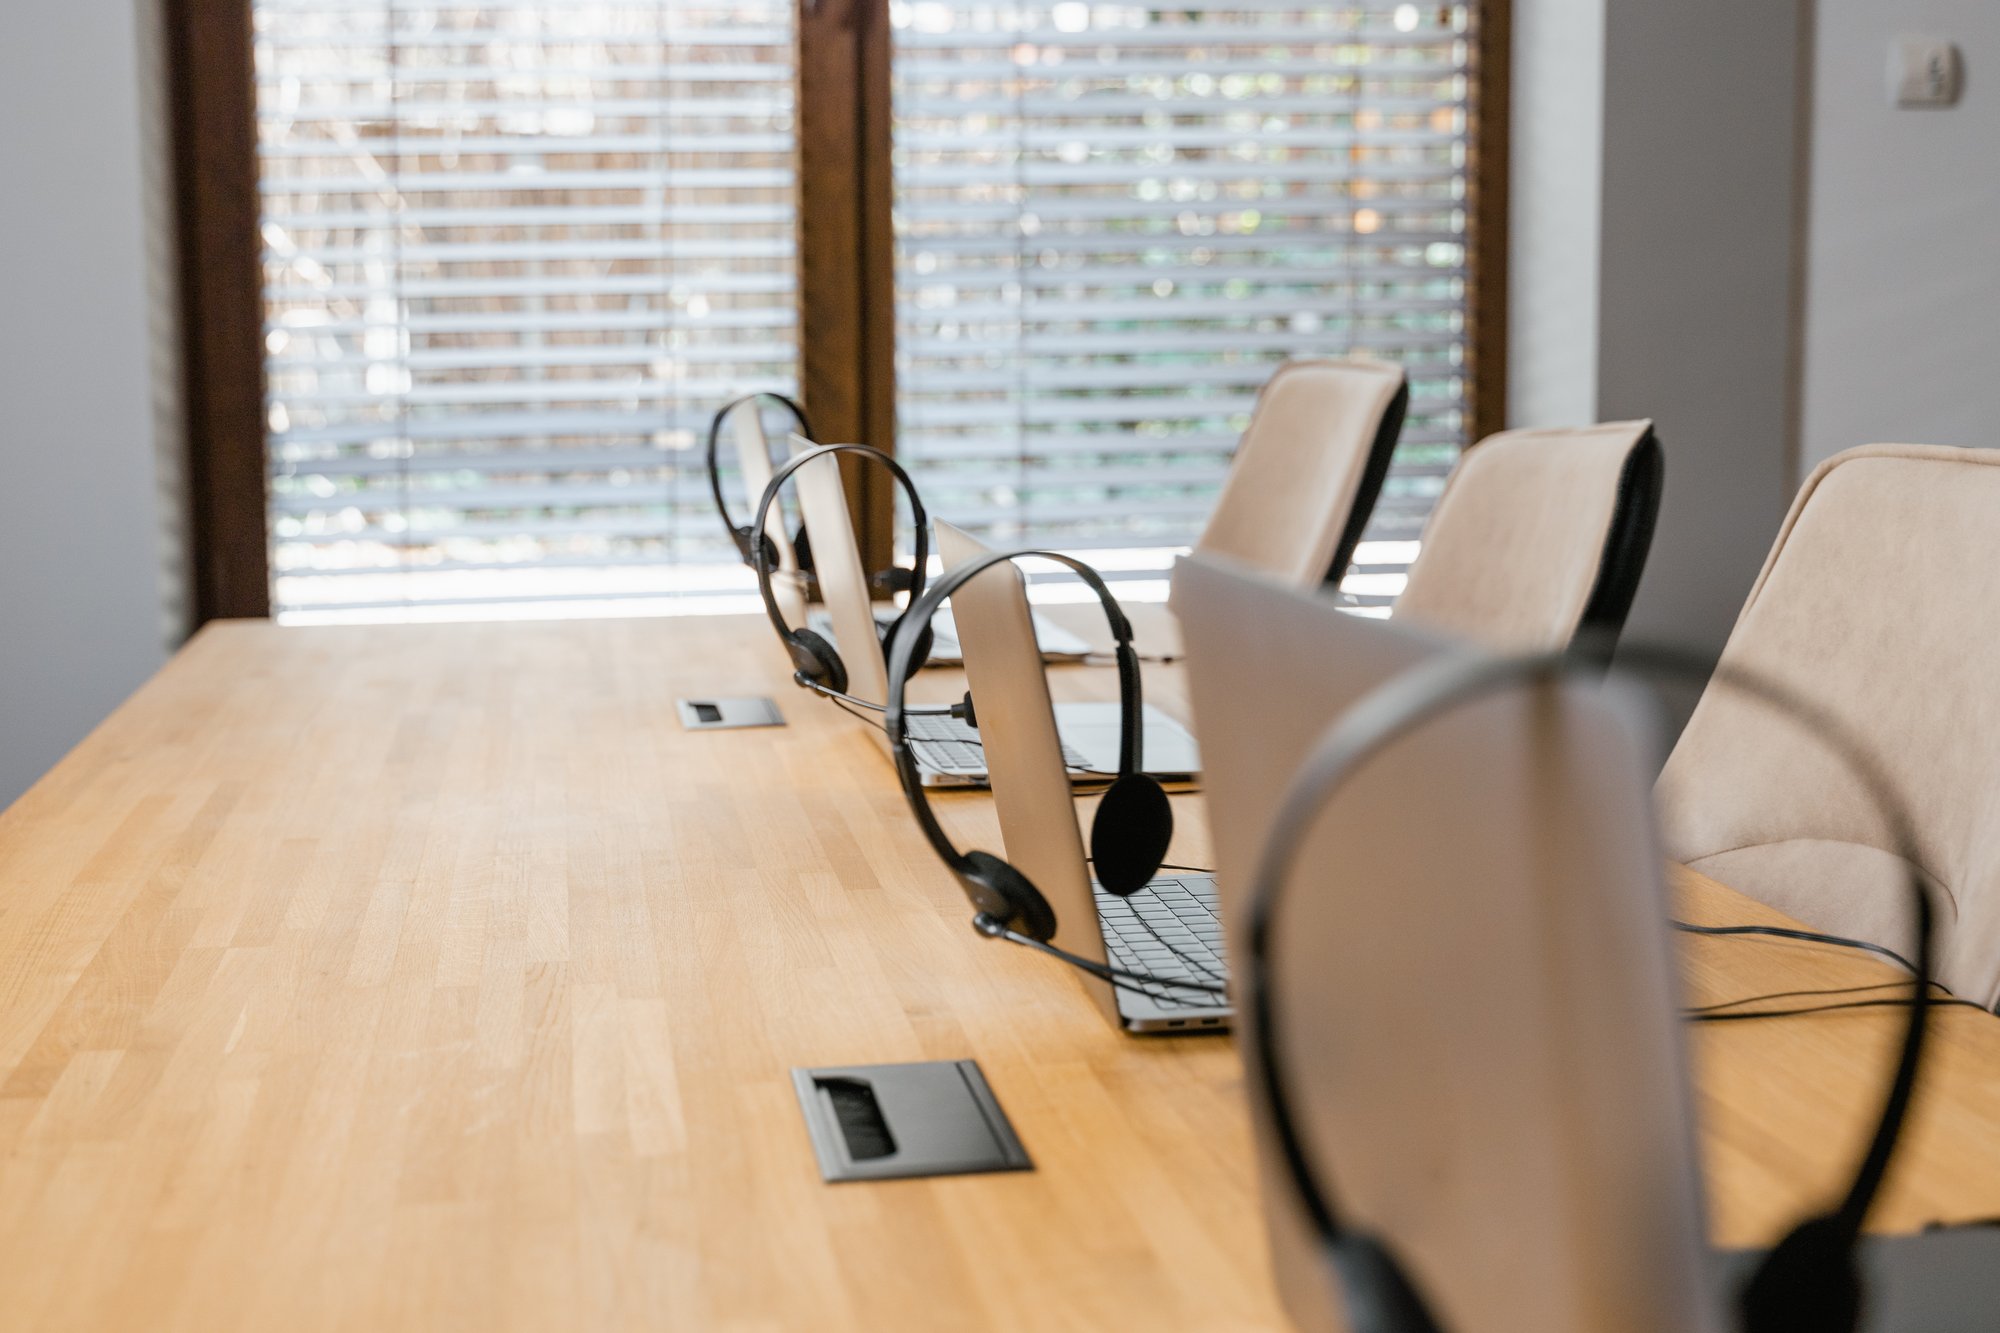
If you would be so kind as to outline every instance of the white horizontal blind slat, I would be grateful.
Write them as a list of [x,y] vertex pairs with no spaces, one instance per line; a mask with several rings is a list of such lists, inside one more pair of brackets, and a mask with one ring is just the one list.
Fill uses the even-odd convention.
[[935,514],[971,525],[995,541],[1169,551],[1198,536],[1263,379],[1288,355],[1370,355],[1406,365],[1414,393],[1400,448],[1351,583],[1367,602],[1392,592],[1467,427],[1468,173],[1474,149],[1476,4],[1337,3],[1313,8],[1290,0],[1203,0],[1167,8],[1068,0],[892,0],[894,169],[897,249],[899,444]]
[[698,447],[716,402],[752,388],[793,391],[796,360],[793,6],[784,0],[519,0],[430,5],[396,0],[253,0],[262,199],[275,608],[283,619],[364,619],[614,600],[621,606],[675,599],[716,607],[742,601],[750,585],[708,506]]

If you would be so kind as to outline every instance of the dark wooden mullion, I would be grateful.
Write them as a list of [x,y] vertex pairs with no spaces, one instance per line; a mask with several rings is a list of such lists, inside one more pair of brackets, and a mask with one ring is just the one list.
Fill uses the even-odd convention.
[[268,616],[270,605],[260,220],[256,152],[254,63],[250,0],[166,0],[165,11],[173,133],[183,390],[192,524],[195,617],[198,623],[217,618]]
[[1471,297],[1469,340],[1470,409],[1469,442],[1506,428],[1507,341],[1512,0],[1479,0],[1474,101],[1474,155],[1471,177],[1468,266]]
[[[885,0],[801,0],[798,15],[798,250],[800,384],[820,442],[861,442],[892,452],[895,444],[894,297],[890,161],[890,35]],[[885,568],[892,552],[895,490],[884,470],[848,462],[845,472],[866,565]]]

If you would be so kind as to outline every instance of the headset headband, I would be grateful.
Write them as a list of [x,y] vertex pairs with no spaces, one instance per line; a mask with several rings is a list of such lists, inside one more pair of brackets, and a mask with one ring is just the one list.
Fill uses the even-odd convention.
[[1047,559],[1071,569],[1089,586],[1103,608],[1114,639],[1120,686],[1121,723],[1118,776],[1121,780],[1142,769],[1142,679],[1130,623],[1099,573],[1085,562],[1063,553],[1039,549],[987,552],[947,572],[907,609],[891,639],[888,668],[889,688],[884,720],[893,759],[911,808],[926,838],[938,855],[961,877],[968,871],[968,858],[953,845],[932,811],[916,759],[909,746],[904,723],[906,678],[910,672],[913,647],[946,599],[976,576],[1000,564],[1030,557]]
[[[758,504],[750,533],[761,533],[784,482],[804,464],[833,454],[850,453],[869,458],[886,466],[910,502],[914,527],[913,581],[910,606],[896,622],[898,626],[908,619],[925,587],[929,546],[928,519],[920,495],[908,473],[892,456],[871,446],[859,444],[826,444],[792,456],[775,471]],[[772,553],[767,542],[753,542],[753,564],[757,574],[758,588],[768,618],[781,639],[789,641],[794,631],[785,621],[773,588]]]
[[791,398],[775,392],[761,391],[741,396],[724,405],[712,418],[706,441],[706,466],[709,485],[716,509],[745,563],[753,562],[753,544],[762,546],[755,536],[762,531],[761,526],[740,528],[733,523],[723,491],[719,461],[719,444],[724,423],[736,410],[749,404],[770,401],[782,406],[795,420],[799,434],[810,439],[813,433],[803,407]]
[[[1425,721],[1514,684],[1557,681],[1574,674],[1603,675],[1609,661],[1608,646],[1599,640],[1554,653],[1512,657],[1455,656],[1429,663],[1384,684],[1329,727],[1302,763],[1271,827],[1250,888],[1246,918],[1249,1004],[1258,1069],[1253,1074],[1298,1204],[1335,1261],[1359,1253],[1367,1262],[1356,1266],[1378,1289],[1349,1295],[1393,1314],[1380,1325],[1408,1329],[1436,1328],[1420,1298],[1380,1241],[1343,1223],[1304,1145],[1283,1070],[1270,945],[1279,893],[1326,800],[1366,762]],[[1886,1173],[1912,1100],[1927,1030],[1934,951],[1934,910],[1909,812],[1873,754],[1829,711],[1754,673],[1662,647],[1621,645],[1615,668],[1660,680],[1713,681],[1769,704],[1822,739],[1868,787],[1910,872],[1908,883],[1917,932],[1910,1012],[1892,1078],[1869,1145],[1838,1208],[1800,1222],[1767,1257],[1742,1292],[1748,1333],[1784,1328],[1852,1327],[1861,1288],[1853,1254],[1866,1216]],[[1802,1318],[1808,1307],[1822,1318]]]

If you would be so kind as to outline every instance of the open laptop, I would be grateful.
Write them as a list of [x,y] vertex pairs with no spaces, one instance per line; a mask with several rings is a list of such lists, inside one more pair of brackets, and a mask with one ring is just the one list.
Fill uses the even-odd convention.
[[[849,676],[847,693],[876,704],[887,702],[886,664],[835,455],[801,465],[795,476],[800,506],[812,548],[820,591],[839,643],[860,645],[858,651],[840,651]],[[907,719],[912,748],[929,786],[982,786],[987,781],[980,731],[961,719],[916,713]],[[1116,771],[1118,745],[1116,704],[1065,703],[1058,712],[1068,766],[1076,782],[1098,782]],[[1190,732],[1163,714],[1149,709],[1145,742],[1148,769],[1166,779],[1189,779],[1199,771],[1199,758]],[[947,524],[939,523],[936,530],[947,565],[985,547]]]
[[[754,520],[755,511],[773,477],[769,442],[760,413],[754,404],[730,414],[730,436],[748,499],[747,517]],[[776,554],[776,569],[773,576],[773,589],[788,624],[797,625],[807,616],[806,576],[802,573],[797,549],[786,527],[783,504],[773,504],[764,528]]]
[[[1165,985],[1113,986],[1093,976],[1078,975],[1111,1022],[1129,1032],[1151,1034],[1223,1030],[1233,1010],[1211,992],[1172,985],[1175,980],[1213,987],[1227,980],[1213,876],[1181,873],[1157,878],[1127,899],[1105,893],[1092,879],[1078,818],[1076,794],[1065,771],[1068,732],[1060,730],[1059,711],[1076,705],[1055,705],[1027,626],[1029,607],[1022,570],[1011,562],[989,568],[952,593],[960,608],[966,676],[975,702],[1006,859],[1036,885],[1056,912],[1055,944],[1100,963],[1162,979]],[[948,567],[962,564],[986,548],[948,524],[939,524],[940,542]],[[1115,769],[1119,706],[1090,706],[1108,710],[1111,767]],[[1148,726],[1142,749],[1146,766],[1153,768],[1154,727]]]
[[[1091,646],[1085,639],[1037,612],[1032,618],[1032,631],[1043,661],[1049,663],[1079,662],[1091,654]],[[933,643],[925,665],[934,666],[960,665],[964,658],[953,610],[948,606],[941,609],[933,622]],[[877,611],[878,624],[885,626],[895,620],[895,611]]]
[[[1033,630],[1042,659],[1047,663],[1080,662],[1090,654],[1090,644],[1080,636],[1042,616],[1035,615]],[[952,608],[944,607],[933,621],[933,641],[925,666],[949,666],[962,664],[963,653]],[[814,607],[806,614],[807,625],[839,649],[839,642],[831,614],[823,607]],[[893,623],[898,613],[892,609],[877,609],[874,614],[879,633]]]
[[[1734,1326],[1731,1302],[1757,1255],[1713,1256],[1706,1247],[1692,1099],[1649,783],[1659,758],[1652,708],[1620,684],[1516,687],[1434,716],[1382,749],[1333,793],[1296,854],[1272,941],[1292,1110],[1320,1179],[1342,1216],[1386,1240],[1447,1329],[1503,1333],[1711,1333]],[[1188,634],[1190,677],[1229,939],[1237,939],[1248,886],[1296,770],[1330,724],[1354,725],[1380,705],[1354,699],[1338,663],[1416,663],[1444,645],[1395,622],[1361,619],[1211,558],[1190,558],[1177,569],[1173,599]],[[1866,1333],[1957,1333],[1994,1324],[2000,1232],[1981,1229],[1865,1241]],[[1261,1099],[1253,1099],[1265,1215],[1278,1287],[1294,1326],[1319,1333],[1347,1328],[1320,1246],[1269,1131]]]
[[[769,445],[756,412],[737,412],[733,439],[753,510],[767,488],[774,470],[769,462]],[[1078,661],[1092,653],[1091,642],[1038,613],[1034,617],[1034,634],[1046,661]],[[959,665],[963,661],[952,611],[948,606],[933,620],[933,643],[926,665]],[[779,568],[797,579],[798,557],[790,538],[783,532],[782,517],[776,505],[766,526],[779,554]],[[839,630],[829,609],[814,607],[804,613],[805,624],[842,652]],[[897,612],[892,608],[877,608],[873,614],[878,634],[895,620]],[[794,456],[815,446],[813,442],[795,432],[789,436],[789,450]],[[787,607],[787,620],[795,624],[799,621]]]
[[[1071,781],[1089,784],[1106,780],[1116,773],[1119,750],[1120,708],[1115,702],[1065,701],[1052,707]],[[1010,660],[1034,661],[1034,676],[1043,697],[1047,698],[1047,681],[1028,626],[1032,617],[1020,569],[1010,563],[1013,599],[1005,603],[1005,613],[975,627],[972,622],[1000,605],[982,598],[954,597],[966,618],[962,634],[979,639],[990,655],[1006,649]],[[1180,722],[1148,704],[1142,708],[1142,745],[1145,770],[1168,783],[1193,781],[1199,774],[1200,758],[1193,735]],[[955,777],[984,784],[987,764],[982,752],[933,747],[930,754],[943,784]],[[948,522],[934,524],[941,558],[948,569],[990,552],[991,548]],[[986,720],[984,699],[976,683],[971,692],[980,711],[980,737],[1004,723]]]
[[[1519,690],[1459,709],[1395,742],[1335,794],[1295,859],[1274,946],[1295,1116],[1346,1217],[1386,1237],[1448,1328],[1543,1333],[1719,1329],[1701,1302],[1702,1219],[1658,853],[1650,834],[1643,712],[1625,693],[1570,687],[1559,695]],[[1451,646],[1395,623],[1364,619],[1207,557],[1177,566],[1173,601],[1187,635],[1193,708],[1208,760],[1207,798],[1232,938],[1271,823],[1300,764],[1330,723],[1353,718],[1365,678],[1383,681]],[[1256,1105],[1264,1208],[1282,1300],[1300,1330],[1344,1329],[1313,1233]]]

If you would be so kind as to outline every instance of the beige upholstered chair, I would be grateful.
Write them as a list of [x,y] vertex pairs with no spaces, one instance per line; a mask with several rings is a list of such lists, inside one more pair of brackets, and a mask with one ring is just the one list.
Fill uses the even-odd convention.
[[[1879,757],[1915,822],[1921,868],[1941,893],[1939,975],[1956,993],[1990,1007],[2000,1000],[2000,644],[2000,452],[1886,444],[1850,450],[1817,467],[1799,494],[1727,643],[1723,661],[1769,678],[1835,714]],[[1902,866],[1870,795],[1840,761],[1792,722],[1737,692],[1715,687],[1705,693],[1669,760],[1657,789],[1667,853],[1820,929],[1907,950],[1911,937]]]
[[[1204,554],[1219,554],[1294,587],[1313,588],[1344,576],[1387,475],[1408,403],[1407,377],[1399,366],[1367,360],[1301,359],[1283,363],[1263,385],[1208,523],[1193,549]],[[1183,655],[1178,626],[1167,605],[1134,603],[1125,607],[1142,657],[1175,658]],[[1042,611],[1104,652],[1111,644],[1094,604],[1044,607]]]
[[1663,469],[1661,452],[1648,421],[1629,421],[1575,429],[1517,430],[1493,435],[1467,451],[1455,466],[1424,530],[1422,546],[1391,614],[1506,650],[1526,651],[1563,647],[1583,628],[1615,636],[1623,624],[1644,567],[1659,504]]
[[1310,587],[1344,574],[1385,478],[1407,406],[1407,382],[1400,367],[1371,361],[1317,359],[1286,362],[1264,384],[1210,519],[1194,549],[1222,555],[1295,586]]

